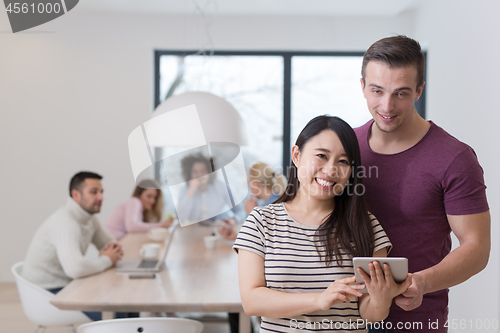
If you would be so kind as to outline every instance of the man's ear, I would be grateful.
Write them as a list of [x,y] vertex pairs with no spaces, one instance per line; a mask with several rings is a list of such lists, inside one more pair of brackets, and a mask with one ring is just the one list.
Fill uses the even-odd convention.
[[75,202],[80,203],[81,199],[81,195],[80,191],[76,189],[72,189],[71,194],[72,197]]
[[420,87],[418,87],[417,91],[417,95],[415,101],[415,102],[418,101],[423,91],[424,86],[425,84],[425,80]]
[[361,78],[360,81],[361,85],[362,93],[364,97],[365,98],[366,98],[365,89],[365,82],[363,78]]

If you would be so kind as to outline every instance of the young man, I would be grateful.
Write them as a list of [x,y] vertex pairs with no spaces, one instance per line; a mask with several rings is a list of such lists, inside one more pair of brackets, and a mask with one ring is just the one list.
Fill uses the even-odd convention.
[[[67,200],[66,204],[49,217],[39,228],[36,232],[29,247],[24,264],[22,275],[30,281],[54,293],[58,292],[73,279],[90,275],[103,271],[115,264],[120,258],[123,253],[119,244],[115,243],[113,238],[104,231],[94,214],[100,211],[103,198],[102,194],[101,175],[89,172],[79,172],[70,181],[70,196]],[[91,242],[100,250],[99,257],[95,258],[85,257],[85,252]],[[100,320],[100,313],[86,313],[92,320]]]
[[[483,173],[473,149],[454,138],[431,121],[424,120],[417,112],[414,105],[422,93],[424,85],[424,58],[418,42],[405,36],[396,36],[376,41],[365,54],[363,61],[361,87],[373,120],[355,130],[358,137],[364,168],[371,171],[363,181],[366,187],[366,198],[371,212],[378,218],[394,246],[389,256],[409,258],[409,271],[413,273],[412,284],[406,292],[396,298],[384,327],[390,332],[424,332],[443,333],[447,331],[445,324],[448,312],[448,288],[463,282],[483,269],[488,262],[490,247],[490,215],[485,193]],[[450,230],[454,232],[461,245],[451,252]],[[384,332],[382,329],[370,332]]]

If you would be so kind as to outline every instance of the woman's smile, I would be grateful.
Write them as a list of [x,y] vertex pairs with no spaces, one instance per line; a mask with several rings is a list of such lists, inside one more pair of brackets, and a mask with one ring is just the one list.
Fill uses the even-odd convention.
[[326,179],[322,178],[317,178],[316,176],[315,180],[317,184],[321,187],[326,188],[324,189],[329,189],[333,188],[333,187],[336,183],[337,182],[330,181]]

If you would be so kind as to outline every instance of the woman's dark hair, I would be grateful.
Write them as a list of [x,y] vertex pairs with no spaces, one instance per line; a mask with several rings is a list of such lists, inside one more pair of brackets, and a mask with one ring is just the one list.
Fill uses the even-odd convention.
[[[343,192],[333,198],[335,205],[333,212],[327,216],[316,232],[317,239],[316,248],[321,259],[322,255],[320,248],[324,248],[326,265],[329,266],[335,258],[338,265],[342,266],[343,259],[341,249],[347,254],[354,256],[373,256],[373,235],[371,221],[368,214],[367,205],[363,195],[364,191],[362,181],[357,171],[361,164],[360,152],[357,137],[353,130],[346,122],[339,118],[326,115],[322,115],[314,118],[308,123],[299,135],[295,144],[301,152],[309,140],[325,130],[332,130],[337,134],[350,162],[351,174],[347,185]],[[286,202],[291,200],[297,195],[300,184],[297,175],[297,166],[291,161],[287,186],[285,192],[276,202]],[[357,190],[362,187],[363,191]]]
[[213,160],[212,158],[207,158],[201,153],[196,153],[198,154],[189,155],[183,158],[181,161],[182,174],[186,182],[189,182],[191,179],[191,173],[194,163],[201,163],[205,164],[208,175],[209,173],[210,184],[215,178]]

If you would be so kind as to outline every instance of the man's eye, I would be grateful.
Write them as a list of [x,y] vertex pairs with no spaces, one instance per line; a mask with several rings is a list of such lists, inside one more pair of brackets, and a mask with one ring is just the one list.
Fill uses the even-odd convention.
[[376,94],[380,94],[383,92],[380,90],[374,90],[373,92]]
[[399,92],[398,95],[398,97],[404,97],[408,94],[400,92]]

